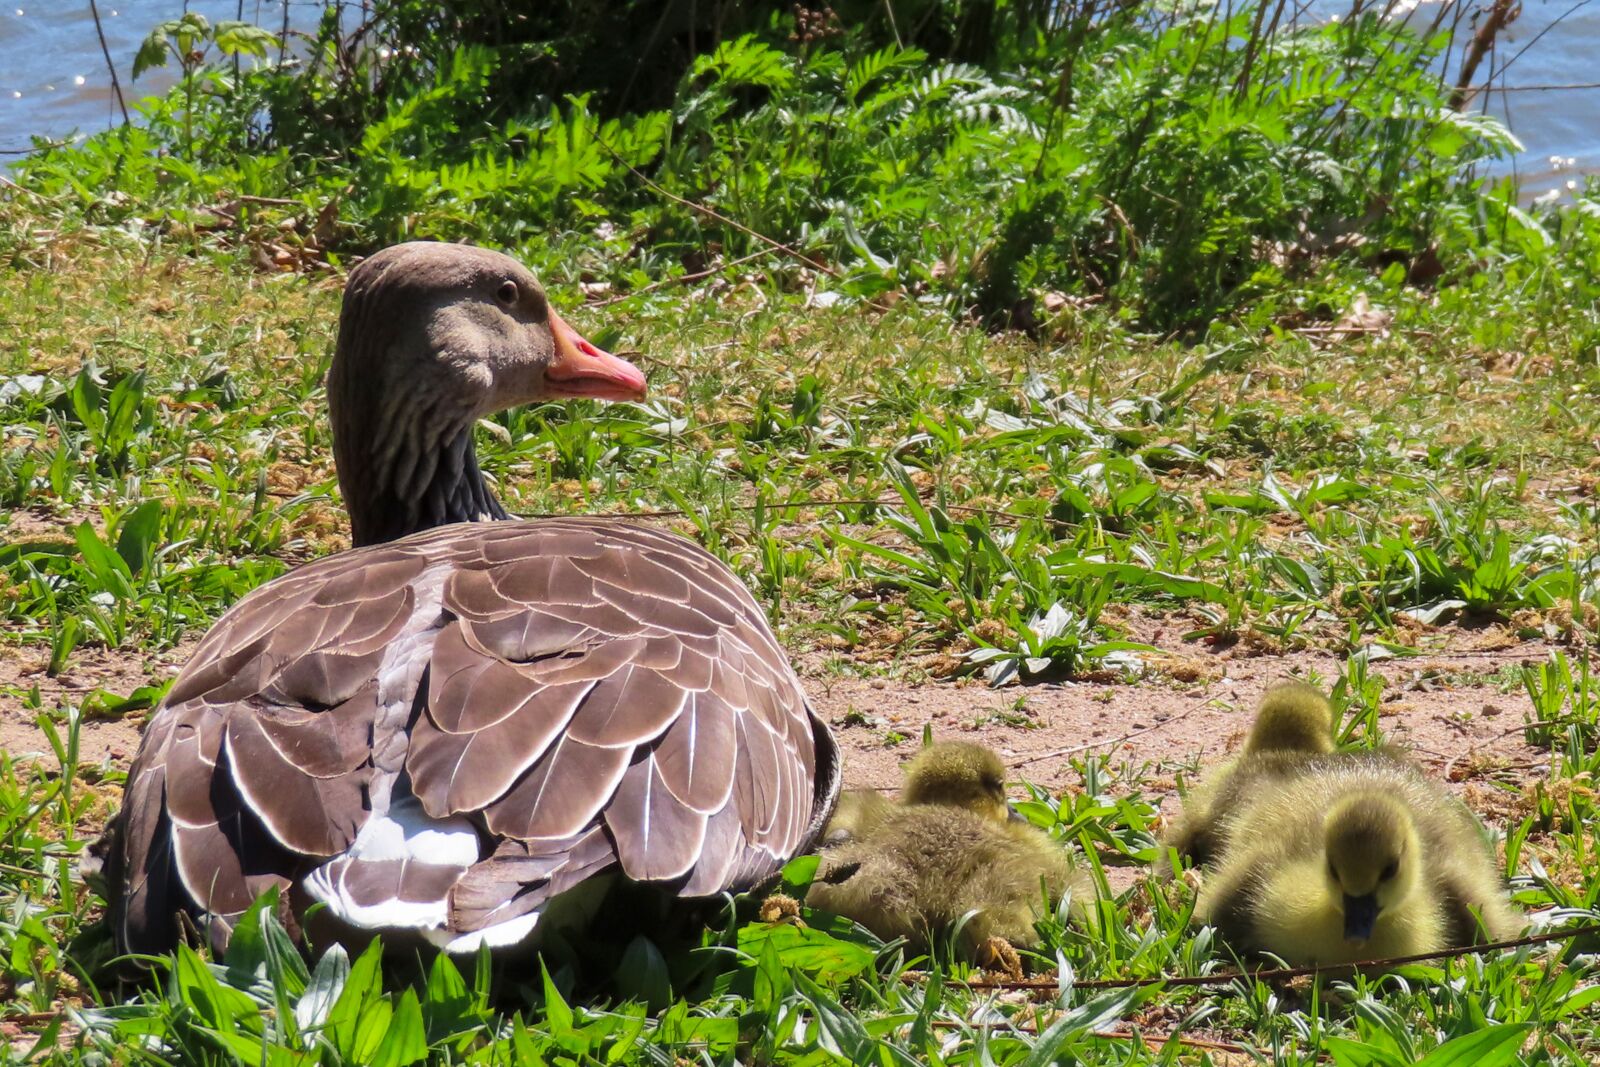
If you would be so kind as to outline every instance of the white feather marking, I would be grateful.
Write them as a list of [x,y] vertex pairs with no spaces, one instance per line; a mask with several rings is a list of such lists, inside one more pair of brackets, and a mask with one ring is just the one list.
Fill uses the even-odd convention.
[[492,949],[513,946],[525,940],[534,930],[541,916],[538,910],[478,930],[456,935],[447,930],[434,930],[424,931],[424,936],[434,945],[451,954],[462,954],[475,953],[482,945]]
[[415,929],[432,938],[432,931],[444,929],[449,921],[448,900],[408,901],[393,898],[375,903],[360,903],[349,892],[345,879],[364,862],[401,862],[409,866],[445,867],[462,874],[480,858],[478,835],[470,822],[462,817],[435,819],[425,814],[419,801],[409,794],[394,801],[384,814],[370,817],[347,852],[313,871],[305,880],[305,888],[313,898],[326,904],[333,915],[349,925],[365,929]]
[[409,741],[406,727],[417,691],[441,626],[440,611],[445,583],[454,568],[452,563],[441,563],[428,568],[411,583],[415,598],[412,616],[403,632],[389,643],[377,671],[379,712],[373,726],[373,757],[374,771],[369,788],[370,805],[374,816],[381,815],[389,808],[391,790],[403,768]]
[[692,793],[694,785],[697,753],[698,723],[698,694],[689,693],[686,698],[686,725],[688,732],[687,748],[688,758],[688,765],[686,793]]
[[643,847],[648,853],[651,831],[650,821],[652,786],[655,777],[654,764],[654,755],[648,758],[647,764],[642,770],[644,777],[644,784],[643,801],[641,806],[642,816],[641,820]]

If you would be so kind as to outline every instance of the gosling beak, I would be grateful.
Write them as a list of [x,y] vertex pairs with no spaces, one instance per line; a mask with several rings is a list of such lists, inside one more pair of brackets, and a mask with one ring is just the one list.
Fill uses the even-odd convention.
[[647,390],[644,375],[635,365],[599,349],[571,328],[552,308],[549,313],[549,324],[554,344],[553,356],[544,373],[548,395],[562,398],[587,397],[608,400],[638,401],[645,398]]
[[1375,893],[1370,893],[1359,897],[1344,895],[1343,904],[1345,921],[1344,934],[1346,940],[1352,942],[1365,942],[1371,938],[1379,909]]
[[1006,805],[1007,821],[1020,824],[1028,824],[1029,820],[1018,812],[1009,802]]

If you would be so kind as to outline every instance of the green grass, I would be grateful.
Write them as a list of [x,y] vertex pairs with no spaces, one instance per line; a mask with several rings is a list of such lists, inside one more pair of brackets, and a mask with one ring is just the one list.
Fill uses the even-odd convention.
[[[1600,919],[1596,790],[1600,695],[1585,658],[1596,628],[1595,365],[1573,357],[1585,319],[1557,298],[1483,287],[1475,301],[1372,282],[1323,280],[1318,298],[1347,306],[1360,283],[1395,315],[1388,333],[1336,338],[1255,323],[1219,323],[1193,348],[1136,333],[1093,311],[1037,340],[985,333],[918,306],[809,308],[771,286],[660,291],[611,309],[581,309],[575,278],[549,277],[553,295],[601,345],[643,353],[654,399],[639,406],[548,406],[500,415],[480,437],[483,463],[512,512],[656,512],[730,562],[768,608],[789,651],[827,672],[913,681],[967,672],[998,682],[1064,676],[1128,683],[1163,668],[1130,639],[1130,610],[1158,616],[1193,642],[1409,654],[1458,622],[1570,643],[1568,655],[1488,683],[1527,694],[1528,741],[1552,753],[1552,773],[1533,784],[1503,774],[1491,788],[1527,792],[1525,816],[1500,827],[1518,904],[1571,923]],[[0,528],[0,657],[12,702],[32,709],[56,752],[44,762],[0,760],[0,1019],[16,1032],[10,1056],[123,1063],[698,1062],[1317,1063],[1590,1063],[1600,1049],[1593,939],[1404,967],[1389,975],[1282,987],[1252,980],[1097,991],[1076,984],[1234,971],[1229,949],[1186,923],[1193,896],[1183,882],[1139,879],[1101,903],[1087,929],[1051,920],[1034,971],[1060,984],[1037,1001],[966,985],[970,971],[941,957],[925,961],[813,916],[807,929],[720,918],[687,950],[639,942],[597,994],[561,961],[517,977],[470,961],[384,975],[372,956],[301,959],[264,912],[224,966],[182,950],[130,987],[110,983],[96,895],[69,877],[72,861],[115,802],[120,768],[81,766],[75,752],[85,715],[137,715],[160,697],[166,674],[94,693],[108,658],[137,664],[196,639],[234,599],[289,567],[345,545],[320,388],[337,316],[338,278],[256,274],[245,256],[93,227],[52,229],[17,201],[0,207],[0,494],[11,520]],[[1084,760],[1063,794],[1034,789],[1021,809],[1100,870],[1154,861],[1154,770]],[[1379,743],[1381,683],[1359,655],[1334,686],[1350,741]],[[1484,341],[1483,306],[1504,308],[1493,344]],[[1002,715],[1027,720],[1025,698]]]

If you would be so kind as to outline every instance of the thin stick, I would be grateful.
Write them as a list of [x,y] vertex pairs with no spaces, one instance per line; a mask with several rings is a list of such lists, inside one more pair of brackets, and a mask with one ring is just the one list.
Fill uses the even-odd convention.
[[1494,43],[1499,31],[1516,18],[1521,13],[1521,7],[1512,0],[1494,0],[1483,23],[1476,32],[1461,66],[1456,85],[1449,99],[1449,107],[1459,111],[1468,103],[1468,92],[1483,57]]
[[131,119],[125,101],[115,66],[110,53],[95,0],[90,0],[90,8],[98,38],[111,80],[117,101],[121,111],[125,128],[131,125]]
[[[803,508],[884,506],[893,507],[905,503],[899,496],[891,498],[805,498],[747,504],[724,504],[729,511],[781,510]],[[944,510],[1018,522],[1038,521],[1070,529],[1080,529],[1083,524],[1041,515],[1030,515],[1006,510],[964,505],[934,503]],[[631,511],[613,513],[569,512],[518,513],[517,517],[527,519],[564,518],[658,518],[689,517],[690,513],[682,509],[658,509],[645,511]],[[1107,537],[1126,537],[1131,536],[1102,530]]]
[[[1505,729],[1487,738],[1474,739],[1473,747],[1466,753],[1458,753],[1449,757],[1443,768],[1442,776],[1448,781],[1456,764],[1463,756],[1470,758],[1480,751],[1481,747],[1543,726],[1552,728],[1566,724],[1558,720],[1554,722],[1524,722],[1515,727]],[[1539,748],[1531,744],[1527,747]]]
[[700,271],[660,280],[630,292],[587,304],[586,307],[605,307],[672,285],[689,283],[707,278],[760,258],[773,254],[776,249],[765,248],[721,265]]
[[1497,87],[1488,85],[1470,87],[1468,91],[1473,94],[1491,91],[1496,93],[1537,92],[1575,90],[1591,90],[1600,89],[1600,82],[1588,83],[1550,84],[1535,84]]
[[70,142],[66,140],[56,140],[54,141],[47,141],[33,147],[18,149],[0,149],[0,155],[17,156],[32,155],[39,151],[56,149],[64,147]]
[[302,206],[302,202],[291,199],[253,195],[240,195],[234,198],[241,203],[268,206]]
[[[1600,923],[1593,923],[1564,930],[1473,946],[1466,946],[1432,952],[1360,961],[1345,964],[1228,972],[1209,975],[1079,981],[1071,984],[1074,989],[1097,990],[1139,988],[1159,985],[1171,987],[1220,985],[1240,980],[1280,980],[1330,973],[1343,974],[1355,969],[1386,968],[1401,964],[1455,958],[1572,939],[1585,934],[1600,933]],[[1056,990],[1060,984],[1055,978],[1045,979],[1015,979],[979,980],[964,983],[969,989],[1030,990]]]
[[1297,335],[1379,334],[1384,333],[1404,334],[1428,338],[1437,336],[1434,331],[1424,329],[1390,325],[1382,326],[1364,326],[1356,324],[1349,325],[1323,325],[1292,328],[1288,332]]
[[844,276],[837,270],[810,257],[790,246],[759,232],[704,205],[688,200],[669,191],[644,174],[625,159],[601,137],[598,128],[593,128],[590,134],[616,161],[654,192],[675,203],[733,228],[835,279],[840,279]]
[[[1175,1041],[1182,1046],[1202,1050],[1219,1051],[1245,1055],[1253,1051],[1244,1045],[1186,1037],[1178,1033],[1160,1034],[1139,1034],[1124,1030],[1096,1030],[1091,1032],[1092,1036],[1103,1039],[1129,1041],[1141,1041],[1151,1048],[1161,1048],[1170,1041]],[[966,1027],[989,1029],[1001,1027],[1017,1033],[1036,1036],[1039,1032],[1037,1025],[1021,1025],[1011,1019],[993,1022],[940,1019],[930,1022],[933,1029],[954,1030]]]
[[[1574,4],[1528,40],[1503,64],[1499,66],[1497,73],[1503,78],[1505,74],[1514,64],[1546,35],[1557,28],[1572,15],[1590,4],[1593,0],[1577,0]],[[1442,8],[1449,5],[1441,5]]]
[[34,190],[25,187],[19,184],[2,174],[0,174],[0,185],[36,198],[47,203],[49,202],[49,198]]
[[1158,723],[1106,741],[1096,741],[1047,752],[1012,761],[1012,766],[1020,766],[1103,747],[1114,747],[1134,738],[1169,726],[1193,714],[1197,707],[1191,707],[1183,712]]

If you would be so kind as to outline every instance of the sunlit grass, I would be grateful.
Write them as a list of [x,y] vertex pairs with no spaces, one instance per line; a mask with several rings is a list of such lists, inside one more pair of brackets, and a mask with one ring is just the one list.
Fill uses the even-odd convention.
[[[1596,628],[1593,424],[1571,397],[1600,389],[1593,365],[1486,370],[1464,319],[1402,292],[1400,321],[1428,334],[1332,339],[1220,325],[1200,348],[1181,348],[1092,319],[1069,337],[994,336],[925,310],[808,309],[776,293],[656,294],[632,306],[585,310],[559,277],[552,292],[602,345],[646,354],[654,399],[639,406],[543,407],[500,415],[479,437],[484,466],[514,512],[656,512],[728,560],[759,595],[792,652],[825,651],[843,671],[1134,679],[1142,660],[1118,625],[1128,605],[1173,618],[1189,637],[1330,650],[1425,647],[1456,619],[1570,644],[1569,656],[1527,670],[1528,742],[1552,752],[1551,774],[1531,787],[1525,822],[1503,828],[1518,905],[1556,924],[1600,919],[1595,752],[1600,699],[1583,657]],[[11,519],[0,531],[9,698],[36,711],[55,751],[44,763],[0,761],[0,973],[21,1056],[40,1035],[59,1061],[272,1063],[569,1062],[1240,1062],[1229,1046],[1277,1063],[1412,1063],[1437,1048],[1438,1062],[1587,1064],[1597,1052],[1593,938],[1404,968],[1391,975],[1284,987],[1242,978],[1214,987],[1078,988],[1077,983],[1235,971],[1228,947],[1186,925],[1193,896],[1184,882],[1121,877],[1157,858],[1147,771],[1085,760],[1065,793],[1029,789],[1020,809],[1094,866],[1107,893],[1087,929],[1053,918],[1031,967],[1056,985],[1037,999],[968,986],[965,965],[919,958],[813,915],[805,929],[721,918],[692,946],[627,945],[629,985],[552,965],[517,976],[469,961],[382,976],[371,957],[300,959],[265,912],[225,966],[184,950],[129,986],[114,981],[95,895],[71,877],[71,864],[115,800],[116,772],[77,766],[78,714],[48,676],[80,672],[88,650],[135,658],[198,636],[233,600],[293,564],[344,547],[320,388],[337,314],[338,280],[261,275],[232,253],[177,253],[90,233],[44,239],[0,268],[0,494]],[[1381,744],[1381,684],[1357,655],[1334,685],[1347,741]],[[99,694],[91,711],[138,715],[167,681],[151,675],[148,690]]]

